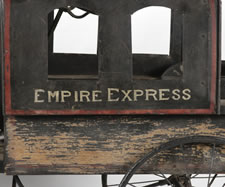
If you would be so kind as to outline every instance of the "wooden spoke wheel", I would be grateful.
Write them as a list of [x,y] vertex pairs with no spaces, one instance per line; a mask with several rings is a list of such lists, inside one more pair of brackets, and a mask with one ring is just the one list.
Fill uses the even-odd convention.
[[[179,187],[213,187],[216,183],[216,187],[225,187],[225,177],[224,166],[219,164],[221,160],[225,158],[224,152],[225,146],[225,139],[221,138],[212,137],[206,136],[198,136],[196,137],[189,137],[173,140],[158,147],[154,149],[139,160],[135,163],[127,173],[123,177],[122,181],[117,184],[109,184],[107,175],[102,175],[102,187],[158,187],[162,186]],[[139,171],[143,172],[146,167],[146,175],[141,177],[140,178]],[[170,169],[171,172],[169,174],[168,171],[167,166],[174,169]],[[150,171],[147,171],[150,167]]]

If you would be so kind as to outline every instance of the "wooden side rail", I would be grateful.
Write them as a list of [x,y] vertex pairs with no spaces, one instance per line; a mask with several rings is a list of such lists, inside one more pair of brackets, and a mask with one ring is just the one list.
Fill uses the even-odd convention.
[[[96,174],[109,173],[113,174],[126,173],[134,163],[154,148],[168,141],[185,137],[194,136],[211,136],[219,138],[225,137],[225,116],[141,116],[137,117],[133,116],[105,116],[61,117],[53,116],[39,117],[10,117],[6,118],[6,156],[5,160],[6,166],[6,174]],[[161,172],[166,173],[180,173],[180,171],[187,171],[191,173],[205,173],[209,172],[210,160],[211,150],[202,146],[194,146],[189,149],[189,151],[183,154],[190,164],[184,164],[184,160],[179,158],[180,151],[161,155],[157,159],[157,163],[148,165],[143,169],[138,173],[149,173],[160,168]],[[224,172],[225,164],[225,147],[221,146],[214,160],[213,172]]]

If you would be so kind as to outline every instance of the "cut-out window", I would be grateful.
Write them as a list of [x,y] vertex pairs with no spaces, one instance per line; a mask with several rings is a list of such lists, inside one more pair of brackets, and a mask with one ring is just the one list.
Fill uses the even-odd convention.
[[[77,8],[74,9],[69,7],[61,8],[57,10],[52,11],[49,15],[49,23],[48,30],[49,43],[48,41],[49,49],[49,53],[48,68],[49,78],[64,79],[96,79],[98,76],[97,48],[98,38],[98,16]],[[69,9],[72,12],[65,11]]]
[[[180,22],[181,18],[174,9],[173,12],[170,8],[158,6],[151,6],[139,10],[131,16],[132,22],[132,43],[133,63],[133,67],[134,79],[169,79],[178,78],[182,76],[182,70],[181,62],[181,45],[180,47],[181,39],[181,31],[182,23]],[[179,22],[181,24],[172,24],[172,18]],[[174,69],[179,73],[173,76]],[[173,36],[170,35],[173,34]]]
[[[64,14],[63,14],[59,23],[54,33],[54,52],[57,53],[70,53],[93,54],[97,54],[97,50],[98,28],[98,16],[91,14],[81,19],[75,19],[68,14],[66,13]],[[75,9],[76,14],[81,15],[85,13],[83,10],[79,9]],[[55,13],[56,15],[56,10]]]
[[147,7],[140,10],[136,12],[132,15],[132,51],[133,53],[142,54],[162,54],[169,55],[170,51],[170,44],[171,22],[171,9],[164,7],[153,6],[151,7]]

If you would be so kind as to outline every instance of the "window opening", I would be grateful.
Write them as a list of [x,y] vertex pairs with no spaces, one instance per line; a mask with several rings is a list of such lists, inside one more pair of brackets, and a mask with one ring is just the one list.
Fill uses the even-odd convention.
[[[173,42],[177,42],[182,39],[178,37],[181,36],[181,29],[176,30],[175,25],[172,25],[172,18],[177,19],[178,17],[172,15],[173,12],[170,8],[158,6],[150,6],[137,11],[131,16],[132,26],[132,45],[133,61],[134,79],[171,79],[182,76],[182,65],[178,62],[174,62],[169,51],[174,50],[169,48],[175,46]],[[171,40],[176,34],[178,34],[176,39]],[[171,36],[172,30],[174,34]],[[174,71],[177,74],[173,74]],[[179,26],[182,27],[182,25]]]
[[49,79],[96,79],[98,76],[97,49],[98,37],[98,16],[91,13],[87,11],[73,7],[69,6],[67,7],[52,11],[49,15],[49,25],[48,29],[49,47],[49,59],[48,67]]
[[171,22],[171,9],[165,7],[161,7],[153,6],[151,7],[143,8],[132,15],[132,52],[134,53],[145,54],[158,54],[169,55],[170,49],[170,44]]

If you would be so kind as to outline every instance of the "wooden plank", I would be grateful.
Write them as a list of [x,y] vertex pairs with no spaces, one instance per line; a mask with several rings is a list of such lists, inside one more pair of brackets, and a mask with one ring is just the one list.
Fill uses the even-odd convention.
[[[129,84],[132,79],[133,75],[132,61],[131,46],[131,32],[126,32],[131,30],[131,22],[130,15],[125,12],[121,12],[122,7],[120,4],[120,8],[110,10],[110,12],[104,16],[100,15],[99,20],[99,38],[98,42],[99,46],[98,48],[99,64],[99,68],[100,82],[110,81],[111,82],[112,80],[119,83],[123,80],[125,84]],[[115,6],[114,2],[107,4],[111,7]]]
[[[133,116],[103,116],[67,117],[48,116],[44,117],[6,117],[6,157],[5,161],[6,165],[5,169],[7,174],[94,174],[109,173],[113,174],[126,173],[135,162],[156,147],[168,141],[180,138],[192,136],[210,136],[223,138],[225,134],[224,122],[225,116],[141,116],[137,117]],[[159,155],[154,163],[148,164],[139,171],[141,173],[150,173],[160,168],[161,172],[168,173],[179,173],[186,171],[192,173],[205,173],[209,172],[211,149],[204,146],[195,146],[188,149],[183,153],[184,157],[180,157],[180,151],[176,149]],[[224,172],[225,162],[225,147],[220,147],[216,154],[213,170],[215,172]]]
[[182,63],[182,16],[180,11],[176,9],[172,9],[171,16],[171,31],[170,48],[170,55],[174,61],[174,63]]

